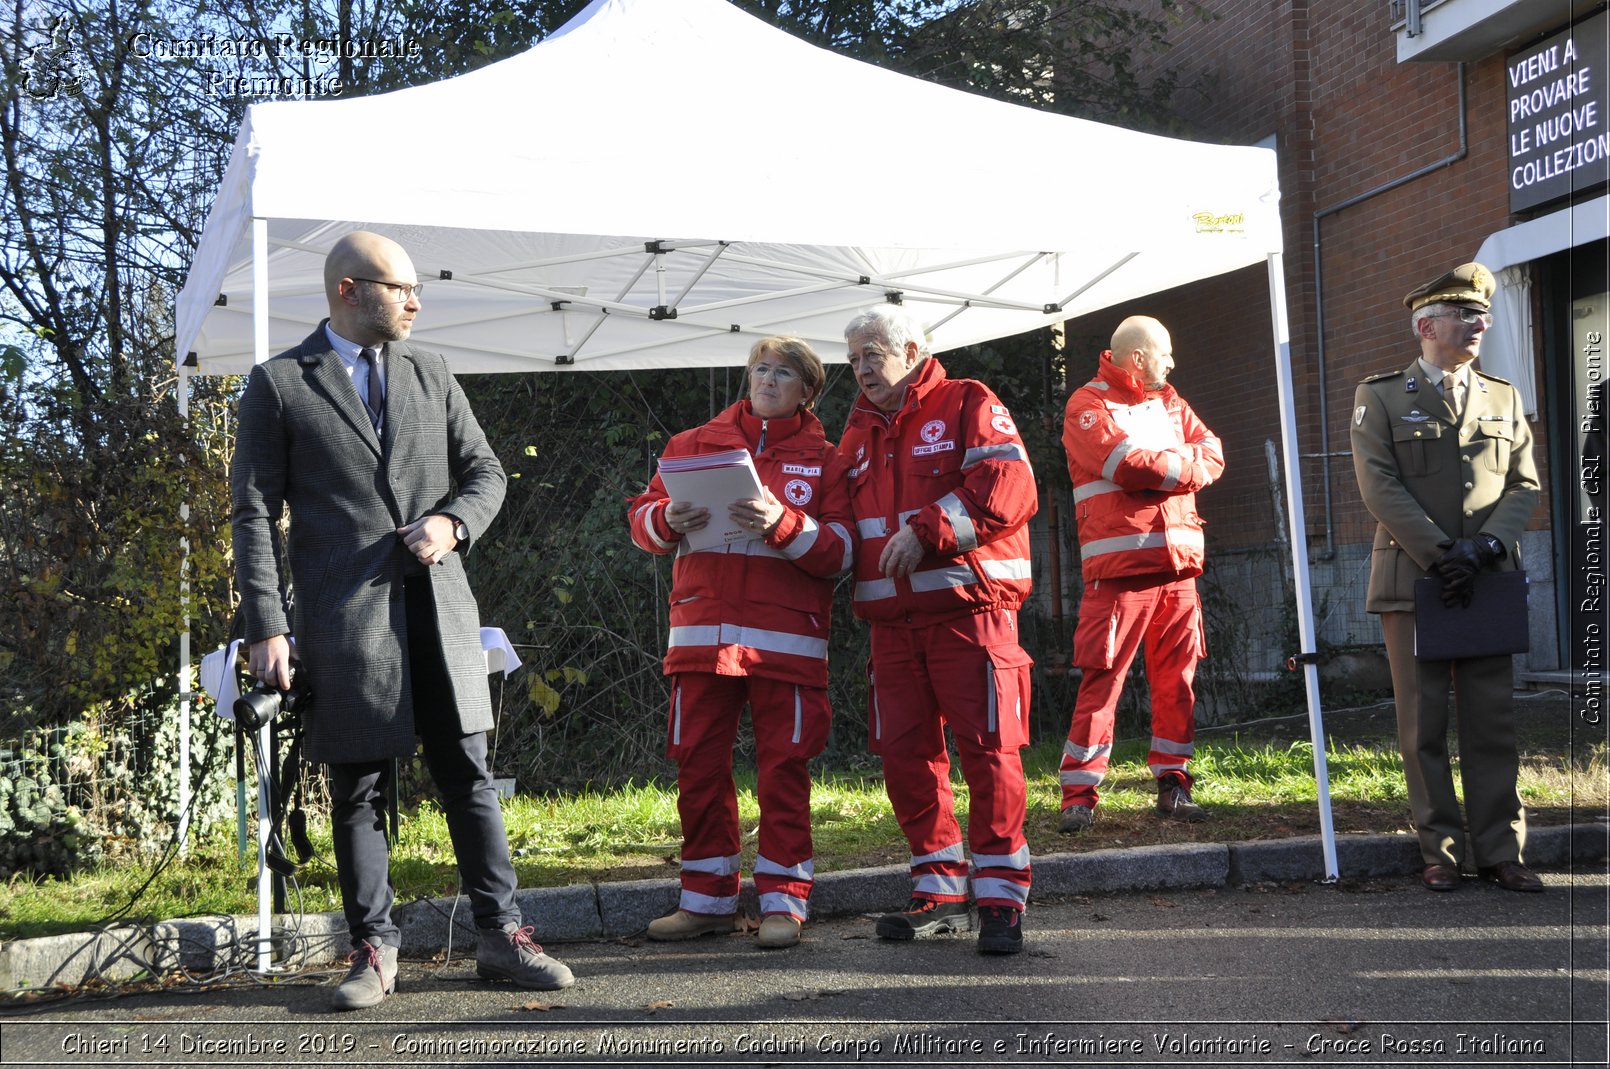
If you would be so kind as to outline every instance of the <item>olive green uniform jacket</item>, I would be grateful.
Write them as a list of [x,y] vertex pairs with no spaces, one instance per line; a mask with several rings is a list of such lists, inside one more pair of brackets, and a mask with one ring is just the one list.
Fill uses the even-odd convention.
[[1519,537],[1538,504],[1540,487],[1532,452],[1532,436],[1517,391],[1504,380],[1471,369],[1464,414],[1458,422],[1436,386],[1424,380],[1417,359],[1404,371],[1370,377],[1357,387],[1351,435],[1356,476],[1366,508],[1377,520],[1366,606],[1370,613],[1413,611],[1413,585],[1444,554],[1438,543],[1484,533],[1494,535],[1506,548],[1505,558],[1489,567],[1508,571],[1520,566]]

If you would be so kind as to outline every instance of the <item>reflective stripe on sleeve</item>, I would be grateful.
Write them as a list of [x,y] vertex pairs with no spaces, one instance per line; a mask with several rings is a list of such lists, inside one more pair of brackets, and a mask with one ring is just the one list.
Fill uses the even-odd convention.
[[797,561],[807,553],[814,545],[818,537],[819,526],[813,518],[807,515],[803,517],[803,523],[801,529],[788,544],[780,548],[779,552],[786,558],[792,561]]
[[959,553],[970,552],[978,547],[978,541],[974,524],[963,503],[955,492],[944,494],[936,503],[949,519],[956,536]]
[[850,569],[853,564],[854,543],[849,532],[842,524],[836,522],[829,522],[827,526],[839,536],[842,546],[842,562],[838,574],[842,574]]
[[1118,443],[1109,454],[1102,467],[1102,477],[1108,480],[1112,480],[1120,463],[1129,452],[1133,451],[1136,447],[1130,439],[1124,439]]
[[663,505],[662,501],[648,502],[639,508],[636,514],[638,518],[642,520],[643,527],[649,539],[658,547],[662,549],[670,549],[676,542],[663,540],[657,533],[654,520],[654,510]]
[[1093,497],[1108,493],[1123,492],[1123,488],[1112,482],[1105,480],[1096,480],[1076,486],[1073,491],[1073,501],[1078,503]]
[[967,470],[986,460],[994,459],[1013,460],[1028,463],[1028,458],[1022,447],[1016,442],[1008,442],[970,448],[964,454],[962,469]]
[[1160,488],[1165,491],[1174,489],[1178,485],[1181,472],[1182,459],[1177,453],[1170,452],[1166,454],[1167,460],[1166,473]]

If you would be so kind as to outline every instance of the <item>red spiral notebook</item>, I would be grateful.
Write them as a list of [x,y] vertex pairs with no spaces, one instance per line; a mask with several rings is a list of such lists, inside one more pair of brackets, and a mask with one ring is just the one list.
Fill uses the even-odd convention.
[[1469,606],[1445,606],[1442,601],[1443,581],[1434,573],[1416,581],[1414,592],[1416,620],[1415,655],[1419,660],[1448,660],[1520,653],[1529,650],[1528,610],[1527,605],[1528,579],[1524,570],[1476,573],[1473,594]]

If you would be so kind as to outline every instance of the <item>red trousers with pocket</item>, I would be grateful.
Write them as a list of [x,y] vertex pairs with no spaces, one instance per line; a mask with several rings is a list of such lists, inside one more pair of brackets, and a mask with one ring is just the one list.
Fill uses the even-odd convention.
[[1032,659],[1019,647],[1015,611],[995,610],[924,626],[872,625],[869,742],[883,760],[886,791],[910,847],[913,897],[948,902],[968,900],[968,867],[955,814],[944,728],[949,723],[969,792],[968,844],[972,854],[972,892],[977,904],[1024,909],[1031,881],[1030,851],[1023,831],[1026,808],[1026,788],[1019,750],[1027,744]]
[[827,691],[760,677],[687,672],[674,675],[667,752],[678,764],[678,807],[683,834],[680,908],[694,914],[727,915],[736,911],[740,885],[740,830],[732,756],[743,706],[749,704],[755,739],[760,823],[754,879],[763,914],[788,914],[804,921],[815,870],[810,822],[810,760],[824,750],[831,720]]
[[1146,672],[1151,694],[1152,736],[1147,765],[1155,779],[1174,773],[1193,783],[1187,765],[1194,752],[1194,677],[1197,663],[1205,654],[1200,602],[1194,578],[1175,579],[1165,576],[1140,576],[1093,580],[1086,584],[1073,643],[1073,662],[1083,673],[1060,770],[1063,809],[1077,804],[1094,807],[1100,799],[1097,788],[1107,773],[1113,741],[1115,713],[1126,677],[1136,655],[1144,643]]

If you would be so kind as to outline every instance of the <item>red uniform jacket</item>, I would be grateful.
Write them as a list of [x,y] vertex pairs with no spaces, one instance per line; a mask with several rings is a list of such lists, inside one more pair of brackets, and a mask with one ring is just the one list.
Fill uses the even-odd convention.
[[[1032,589],[1027,522],[1038,509],[1037,492],[1028,456],[1010,414],[990,389],[978,381],[949,379],[937,359],[927,358],[898,411],[886,414],[861,397],[853,409],[839,451],[850,467],[851,503],[857,530],[854,606],[857,616],[878,623],[926,625],[951,617],[998,609],[1017,609]],[[910,524],[928,553],[910,576],[896,579],[884,576],[877,566],[885,545],[900,526]]]
[[821,689],[827,685],[827,643],[834,576],[849,569],[853,548],[847,484],[842,462],[826,439],[820,421],[810,413],[767,421],[764,450],[755,453],[762,421],[750,413],[748,401],[740,401],[700,427],[674,435],[662,455],[669,457],[744,448],[752,452],[760,479],[787,508],[780,522],[762,538],[700,551],[688,551],[665,521],[664,511],[670,500],[658,475],[628,506],[632,537],[641,548],[656,554],[676,553],[670,602],[670,639],[663,672],[706,672],[725,675],[754,675]]
[[1171,386],[1150,394],[1134,373],[1113,364],[1111,351],[1101,353],[1097,377],[1073,393],[1066,406],[1063,439],[1072,480],[1084,580],[1140,575],[1192,577],[1202,574],[1204,558],[1203,524],[1195,509],[1194,493],[1220,477],[1225,465],[1220,442]]

